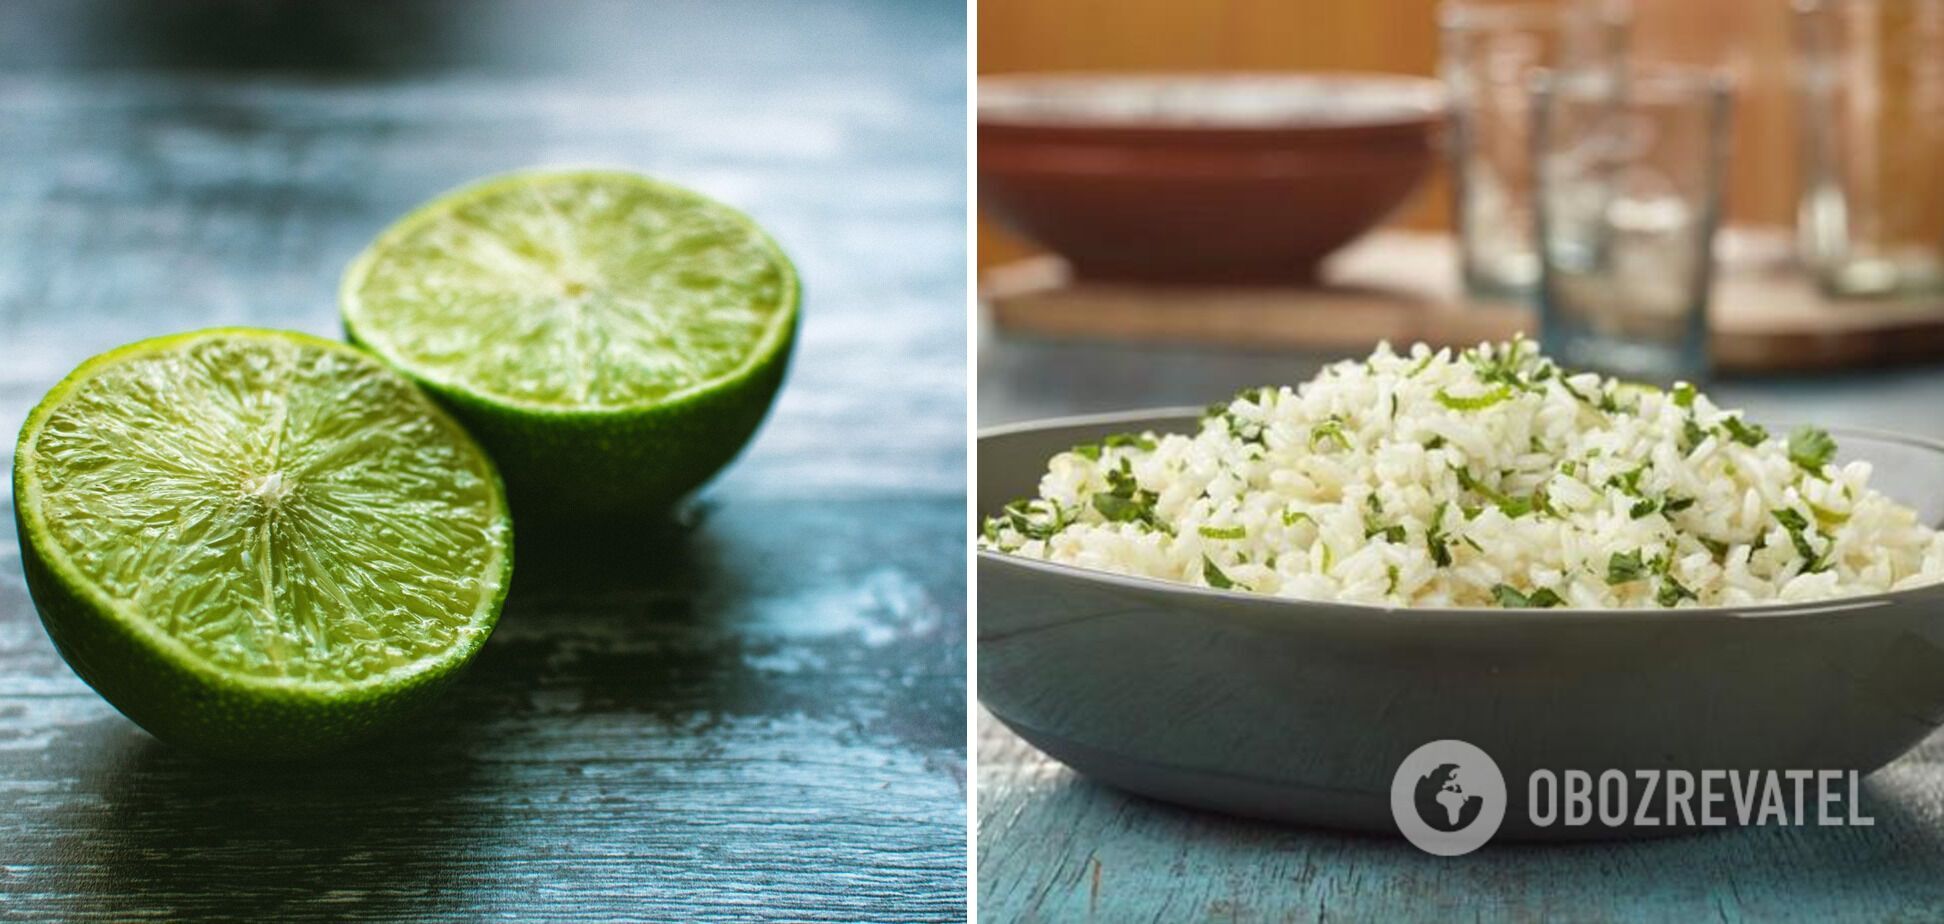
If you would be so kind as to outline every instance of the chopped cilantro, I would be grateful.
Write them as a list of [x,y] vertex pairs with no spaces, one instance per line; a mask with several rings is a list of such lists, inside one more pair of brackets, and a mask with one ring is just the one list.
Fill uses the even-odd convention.
[[1367,518],[1366,523],[1366,539],[1382,535],[1388,543],[1401,544],[1406,541],[1407,534],[1405,528],[1400,524],[1384,525],[1378,524]]
[[1503,514],[1510,519],[1514,519],[1532,512],[1536,507],[1534,498],[1522,497],[1502,496],[1496,503]]
[[1104,493],[1096,492],[1092,497],[1092,506],[1111,522],[1138,522],[1156,531],[1167,533],[1172,532],[1159,518],[1154,508],[1158,497],[1154,492],[1141,489],[1131,471],[1129,460],[1122,456],[1118,468],[1109,469],[1106,474],[1110,490]]
[[1441,502],[1435,510],[1426,531],[1427,546],[1432,559],[1439,567],[1447,567],[1451,565],[1452,559],[1443,530],[1442,522],[1449,502]]
[[1562,515],[1551,505],[1549,493],[1545,484],[1541,484],[1534,492],[1531,497],[1533,508],[1543,514],[1556,518]]
[[1561,605],[1565,602],[1556,592],[1549,588],[1538,588],[1529,594],[1523,593],[1513,586],[1501,583],[1493,586],[1492,591],[1495,601],[1503,608],[1547,608]]
[[1759,425],[1745,423],[1739,416],[1729,416],[1722,419],[1721,424],[1728,432],[1733,440],[1746,446],[1757,446],[1768,438],[1767,430]]
[[1093,506],[1108,520],[1114,522],[1131,522],[1141,520],[1145,510],[1144,506],[1132,498],[1124,497],[1111,493],[1096,493],[1092,499]]
[[1647,572],[1647,566],[1643,563],[1639,550],[1615,553],[1609,559],[1606,581],[1610,585],[1617,585],[1641,579]]
[[1208,556],[1204,555],[1203,577],[1208,586],[1218,589],[1231,589],[1237,586]]
[[1282,521],[1285,526],[1292,526],[1301,521],[1307,521],[1314,526],[1317,525],[1315,519],[1308,513],[1304,511],[1294,509],[1285,511],[1282,515]]
[[1266,445],[1265,428],[1261,423],[1246,421],[1233,413],[1229,412],[1222,415],[1232,437],[1245,444]]
[[1124,433],[1111,435],[1105,438],[1104,445],[1109,448],[1133,447],[1143,451],[1153,451],[1158,447],[1156,441],[1144,435]]
[[1683,422],[1683,435],[1681,446],[1683,454],[1690,453],[1707,438],[1707,431],[1698,424],[1693,418],[1689,417]]
[[1072,523],[1071,514],[1052,501],[1020,499],[1008,504],[1003,508],[1001,515],[1008,526],[1028,540],[1042,540],[1050,538]]
[[1245,389],[1229,401],[1212,404],[1203,412],[1204,426],[1218,419],[1224,423],[1231,436],[1244,443],[1265,445],[1264,428],[1261,423],[1244,420],[1234,412],[1234,405],[1238,402],[1247,402],[1265,405],[1274,390],[1266,388],[1254,389]]
[[[1497,506],[1506,517],[1515,519],[1535,510],[1550,514],[1554,513],[1542,490],[1535,491],[1534,495],[1527,497],[1510,496],[1479,481],[1464,466],[1452,466],[1462,488],[1474,492]],[[1476,514],[1475,508],[1460,507],[1466,511],[1466,519],[1473,519]]]
[[1647,468],[1647,464],[1643,463],[1630,470],[1608,478],[1607,486],[1617,488],[1627,495],[1632,497],[1639,498],[1643,496],[1639,483]]
[[1453,466],[1453,470],[1462,488],[1479,494],[1489,500],[1495,501],[1504,497],[1499,492],[1485,485],[1470,474],[1469,470],[1463,466]]
[[1698,600],[1696,594],[1671,577],[1663,575],[1655,600],[1663,607],[1673,607],[1682,599]]
[[1788,440],[1788,454],[1790,459],[1807,472],[1819,475],[1823,467],[1831,461],[1837,449],[1836,443],[1824,430],[1803,426],[1792,432]]
[[1398,567],[1393,564],[1387,566],[1386,570],[1388,581],[1385,594],[1394,594],[1396,591],[1400,574]]
[[1678,407],[1685,409],[1692,407],[1697,394],[1695,387],[1687,382],[1677,382],[1672,388],[1672,401]]
[[1583,403],[1596,408],[1600,407],[1600,403],[1595,401],[1574,387],[1566,377],[1562,376],[1559,380],[1560,385],[1571,395],[1578,400]]
[[1242,526],[1222,527],[1203,526],[1198,527],[1198,531],[1201,536],[1212,539],[1229,540],[1246,538],[1246,528]]
[[1799,512],[1791,508],[1782,508],[1771,512],[1788,534],[1795,549],[1805,562],[1803,573],[1813,573],[1826,569],[1829,562],[1817,554],[1805,534],[1809,527],[1808,519]]
[[1100,457],[1102,447],[1098,444],[1082,444],[1072,447],[1071,451],[1076,454],[1088,459],[1097,461]]
[[1532,390],[1532,385],[1521,375],[1525,357],[1525,342],[1521,339],[1516,339],[1497,348],[1488,345],[1465,351],[1464,358],[1471,363],[1478,378],[1483,382],[1499,384],[1509,389]]
[[1696,502],[1694,498],[1669,495],[1662,498],[1645,498],[1635,503],[1630,509],[1631,518],[1638,519],[1659,512],[1666,516],[1677,513],[1690,507]]

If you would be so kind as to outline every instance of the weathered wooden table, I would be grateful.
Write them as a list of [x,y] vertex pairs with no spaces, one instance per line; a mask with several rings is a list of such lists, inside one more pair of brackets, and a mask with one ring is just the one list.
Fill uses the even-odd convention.
[[[1422,853],[1400,839],[1281,827],[1207,814],[1130,796],[1089,782],[1042,755],[982,712],[978,724],[978,890],[981,920],[1112,921],[1506,920],[1669,921],[1797,919],[1815,921],[1944,920],[1944,733],[1866,780],[1863,801],[1874,828],[1754,828],[1641,842],[1555,846],[1491,844],[1474,854],[1448,861]],[[1302,381],[1330,357],[1234,351],[1041,342],[1001,335],[988,326],[979,336],[979,412],[984,425],[1079,413],[1208,403],[1248,386]],[[1830,378],[1728,380],[1712,389],[1726,403],[1770,419],[1832,421],[1944,438],[1944,364]]]
[[87,689],[56,656],[28,603],[11,525],[0,536],[0,918],[21,920],[244,919],[933,920],[964,916],[964,12],[955,4],[736,2],[697,4],[128,4],[96,1],[0,8],[0,123],[0,426],[6,454],[30,404],[85,356],[139,337],[216,324],[259,324],[334,335],[336,279],[367,238],[416,202],[481,174],[538,163],[615,162],[683,181],[747,208],[794,254],[807,285],[806,322],[788,384],[752,448],[685,517],[601,548],[552,547],[522,538],[514,587],[497,635],[423,729],[317,765],[242,767],[202,761],[156,743]]

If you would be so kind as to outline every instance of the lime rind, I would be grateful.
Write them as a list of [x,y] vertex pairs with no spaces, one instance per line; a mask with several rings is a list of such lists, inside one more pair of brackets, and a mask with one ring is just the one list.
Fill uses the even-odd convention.
[[[348,268],[340,288],[340,303],[349,337],[446,398],[520,414],[595,420],[679,406],[725,385],[759,375],[788,349],[798,323],[801,291],[795,267],[775,241],[744,213],[690,190],[623,170],[518,170],[455,189],[414,210],[384,231]],[[627,286],[657,286],[684,279],[679,261],[656,262],[657,252],[639,255],[641,235],[609,244],[572,242],[579,226],[564,216],[522,227],[551,238],[551,246],[538,249],[550,259],[580,252],[593,271],[504,255],[484,271],[498,283],[488,288],[447,287],[444,292],[464,292],[467,303],[436,306],[429,312],[445,321],[431,325],[414,318],[420,336],[449,338],[433,347],[408,350],[398,341],[401,332],[373,317],[364,290],[386,261],[397,260],[418,236],[470,223],[468,210],[503,197],[555,186],[597,191],[608,188],[632,189],[660,204],[681,207],[691,221],[705,221],[715,231],[731,235],[775,277],[766,285],[761,327],[754,338],[733,338],[738,360],[666,391],[650,389],[630,400],[586,400],[573,395],[540,400],[508,394],[504,380],[536,374],[531,360],[550,351],[508,347],[496,376],[458,375],[451,362],[429,361],[426,354],[456,355],[466,351],[467,341],[449,339],[470,329],[473,347],[497,332],[481,322],[483,306],[518,306],[526,311],[499,311],[498,315],[534,318],[533,327],[564,310],[580,277]],[[655,322],[651,311],[605,313],[595,325],[571,325],[575,337],[603,339],[601,346],[575,345],[579,358],[617,349],[609,328]],[[705,312],[709,322],[685,329],[696,337],[729,327],[748,306],[717,291]],[[662,381],[651,368],[614,369],[617,389]],[[393,280],[417,279],[420,309],[428,305],[423,267],[401,266]],[[651,351],[659,359],[680,360],[681,349]],[[739,268],[719,259],[710,269],[725,273]],[[534,270],[533,279],[507,268],[522,265]],[[539,374],[567,375],[548,363]],[[641,293],[627,291],[622,297],[637,300]],[[501,251],[518,250],[501,240]]]
[[[472,657],[491,632],[510,581],[512,556],[510,524],[498,475],[463,430],[432,402],[419,400],[428,418],[479,457],[491,509],[496,511],[495,535],[499,540],[481,576],[479,603],[447,646],[354,679],[263,675],[235,669],[216,660],[132,610],[130,604],[110,593],[73,560],[46,519],[38,469],[37,437],[77,390],[106,370],[136,358],[221,338],[268,339],[324,351],[367,365],[371,359],[349,346],[299,333],[220,328],[140,341],[90,359],[56,385],[26,419],[14,467],[15,509],[30,579],[51,635],[90,684],[152,693],[188,687],[206,699],[232,709],[320,706],[340,706],[361,700],[401,697],[415,688],[436,686]],[[197,727],[198,721],[158,713],[158,704],[128,702],[104,689],[111,701],[146,725]],[[118,657],[141,660],[154,654],[143,667],[154,675],[124,677],[126,665],[104,664],[103,649],[118,650]]]

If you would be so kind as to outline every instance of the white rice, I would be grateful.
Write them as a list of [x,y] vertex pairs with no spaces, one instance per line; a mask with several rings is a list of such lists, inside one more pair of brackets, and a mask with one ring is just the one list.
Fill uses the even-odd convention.
[[1366,361],[1335,364],[1299,388],[1257,389],[1211,409],[1195,436],[1143,434],[1055,455],[1034,499],[1017,502],[985,525],[982,547],[1095,569],[1288,597],[1415,606],[1564,605],[1574,607],[1711,606],[1828,599],[1911,587],[1944,579],[1944,538],[1868,485],[1868,462],[1828,463],[1826,438],[1816,430],[1768,436],[1684,385],[1668,391],[1560,370],[1523,340],[1453,354],[1419,345],[1401,357],[1384,344]]

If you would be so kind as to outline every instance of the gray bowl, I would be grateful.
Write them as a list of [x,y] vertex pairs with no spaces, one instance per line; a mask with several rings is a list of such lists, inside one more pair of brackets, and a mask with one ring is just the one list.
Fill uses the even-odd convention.
[[[1532,770],[1801,769],[1875,770],[1918,743],[1944,719],[1944,585],[1814,604],[1671,610],[1412,609],[1299,601],[1131,577],[981,551],[977,558],[979,700],[1031,744],[1090,778],[1146,796],[1231,813],[1296,823],[1394,832],[1388,790],[1405,755],[1429,741],[1453,737],[1481,747],[1502,769],[1510,798],[1500,837],[1553,838],[1629,833],[1599,826],[1534,828],[1526,821],[1526,781]],[[987,515],[1016,497],[1032,496],[1050,455],[1124,431],[1193,432],[1199,412],[1177,409],[1039,423],[984,431],[978,441],[978,506]],[[1835,429],[1843,460],[1860,457],[1875,464],[1874,485],[1934,524],[1944,518],[1944,445],[1896,435]]]

